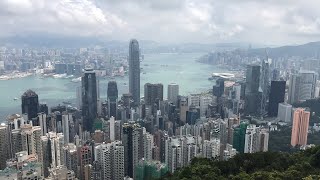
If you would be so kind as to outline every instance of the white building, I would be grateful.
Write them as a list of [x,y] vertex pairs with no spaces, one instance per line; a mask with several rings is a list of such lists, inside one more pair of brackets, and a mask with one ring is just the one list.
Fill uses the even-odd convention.
[[287,123],[291,123],[292,117],[291,119],[292,115],[292,105],[285,103],[279,103],[278,108],[278,117],[279,121],[282,121]]
[[212,138],[209,142],[209,140],[204,140],[203,144],[202,145],[202,156],[206,158],[212,158],[219,157],[220,155],[220,139],[216,138]]
[[69,135],[70,137],[69,130],[69,125],[71,121],[72,123],[73,119],[73,118],[71,113],[65,113],[67,114],[63,114],[62,117],[62,130],[64,137],[64,143],[67,144],[70,142],[69,137],[70,139]]
[[212,100],[212,96],[201,96],[200,99],[200,117],[204,117],[206,116],[206,112],[208,109],[208,105],[212,103],[213,99]]
[[200,94],[190,94],[188,97],[188,104],[189,108],[191,106],[199,107],[200,105]]
[[268,146],[269,134],[267,130],[252,124],[250,124],[249,126],[248,124],[246,131],[245,140],[244,153],[248,153],[263,152],[268,151]]
[[124,146],[123,146],[121,141],[116,141],[106,144],[101,144],[95,147],[95,160],[98,161],[101,167],[102,171],[102,179],[107,180],[123,180],[124,176]]

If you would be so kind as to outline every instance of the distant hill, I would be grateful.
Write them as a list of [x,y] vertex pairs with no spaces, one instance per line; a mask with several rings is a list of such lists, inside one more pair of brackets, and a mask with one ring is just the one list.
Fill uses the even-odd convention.
[[302,57],[319,57],[320,55],[320,42],[311,42],[306,44],[294,46],[286,46],[271,48],[264,48],[252,49],[248,50],[248,54],[253,56],[256,55],[262,56],[265,55],[265,51],[269,52],[268,53],[268,56],[272,58],[277,57],[299,56]]

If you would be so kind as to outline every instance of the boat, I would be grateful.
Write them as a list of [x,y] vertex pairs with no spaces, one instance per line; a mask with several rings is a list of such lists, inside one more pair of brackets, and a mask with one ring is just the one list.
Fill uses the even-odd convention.
[[69,101],[63,101],[62,103],[66,105],[68,105],[73,104]]
[[15,101],[19,99],[17,98],[16,96],[13,100]]

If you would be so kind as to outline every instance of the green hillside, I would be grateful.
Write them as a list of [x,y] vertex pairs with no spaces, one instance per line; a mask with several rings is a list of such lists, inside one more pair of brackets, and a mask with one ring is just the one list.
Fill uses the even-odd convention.
[[172,174],[169,174],[161,179],[166,180],[225,180],[229,179],[234,180],[273,180],[282,179],[291,180],[306,179],[304,180],[320,179],[320,146],[318,146],[307,150],[294,153],[274,152],[265,152],[250,154],[239,154],[227,161],[219,161],[212,159],[197,158],[193,159],[191,165],[181,169]]

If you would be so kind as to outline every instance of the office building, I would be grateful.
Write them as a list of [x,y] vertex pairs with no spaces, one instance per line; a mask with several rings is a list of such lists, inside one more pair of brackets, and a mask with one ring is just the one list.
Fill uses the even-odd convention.
[[174,105],[178,106],[178,102],[179,90],[179,85],[175,83],[172,83],[168,85],[167,96],[168,101],[173,103]]
[[291,123],[292,121],[292,105],[285,103],[279,103],[278,106],[278,117],[279,121],[285,122],[287,123]]
[[117,106],[118,96],[118,92],[117,83],[114,81],[109,81],[108,84],[107,94],[108,102],[108,113],[110,118],[111,116],[116,117],[117,113]]
[[314,98],[315,97],[316,81],[317,83],[318,74],[313,71],[301,71],[297,74],[292,74],[290,78],[289,85],[288,103],[293,104],[291,103],[306,101],[306,100]]
[[293,109],[293,113],[292,117],[293,119],[292,123],[292,127],[291,144],[293,147],[298,145],[301,146],[307,145],[307,140],[309,124],[310,112],[305,109],[301,108],[295,108],[297,109]]
[[213,87],[213,96],[220,97],[224,94],[224,88],[225,84],[224,84],[225,82],[223,78],[218,78],[215,83],[216,83]]
[[110,143],[97,145],[95,148],[95,159],[99,164],[101,168],[101,179],[108,180],[121,180],[125,177],[124,174],[124,147],[121,142],[122,141],[115,141]]
[[247,67],[246,76],[245,103],[245,114],[250,115],[256,115],[260,114],[261,102],[261,91],[259,91],[260,81],[260,66],[256,65],[248,65]]
[[95,72],[91,69],[86,69],[83,76],[82,77],[82,108],[83,122],[83,126],[84,130],[93,132],[93,123],[97,116],[97,105],[98,93],[96,76]]
[[210,104],[214,101],[213,100],[212,96],[208,96],[202,95],[204,96],[200,96],[200,117],[206,117],[206,115],[209,105]]
[[278,114],[278,104],[284,102],[285,95],[286,81],[272,81],[271,84],[270,94],[269,97],[268,114],[268,115],[272,117],[276,117]]
[[34,126],[38,126],[39,125],[37,121],[37,120],[32,119],[35,118],[38,116],[38,111],[39,105],[38,96],[35,92],[31,90],[27,90],[21,97],[22,102],[21,106],[22,110],[22,114],[28,114],[28,119],[26,120],[32,120],[32,122]]
[[64,143],[67,144],[70,142],[70,132],[69,125],[72,121],[73,123],[73,117],[71,113],[66,113],[65,111],[62,115],[62,132],[64,136]]
[[180,102],[180,106],[179,104],[180,110],[180,114],[179,112],[180,117],[180,121],[184,122],[185,123],[186,123],[187,117],[187,111],[189,110],[187,98],[185,97],[181,97]]
[[140,103],[140,52],[138,40],[132,39],[129,44],[129,88],[129,92],[132,96],[133,100],[133,104],[134,106],[138,106]]
[[146,83],[144,86],[144,101],[146,105],[150,105],[159,104],[159,101],[163,101],[163,85],[161,84],[156,84]]

